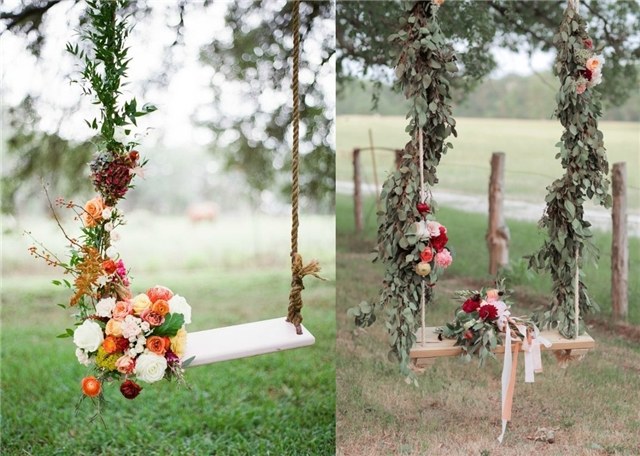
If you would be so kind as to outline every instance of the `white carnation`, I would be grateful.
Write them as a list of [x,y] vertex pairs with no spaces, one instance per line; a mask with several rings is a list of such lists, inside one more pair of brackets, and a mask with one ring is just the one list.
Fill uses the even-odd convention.
[[91,361],[89,357],[85,351],[79,348],[77,348],[75,353],[78,361],[81,364],[85,366],[89,366],[91,363]]
[[75,345],[79,348],[89,352],[96,352],[104,339],[102,328],[95,322],[90,320],[86,320],[75,329],[73,338]]
[[115,298],[109,297],[111,298],[105,298],[100,300],[96,305],[96,314],[101,317],[111,318],[113,309],[115,308],[116,302]]
[[167,362],[164,356],[160,356],[152,353],[144,353],[137,358],[134,372],[137,378],[148,383],[153,383],[163,379],[167,367]]
[[183,315],[184,317],[185,324],[191,324],[191,306],[187,302],[185,298],[179,295],[174,295],[168,302],[171,313],[178,313]]

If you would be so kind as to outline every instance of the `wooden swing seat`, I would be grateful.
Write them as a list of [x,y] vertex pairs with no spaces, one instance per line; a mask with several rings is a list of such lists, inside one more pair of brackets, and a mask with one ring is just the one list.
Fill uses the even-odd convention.
[[296,334],[295,327],[283,317],[278,318],[219,328],[196,332],[188,333],[185,353],[182,359],[187,360],[194,357],[193,361],[188,365],[191,367],[229,360],[265,354],[285,350],[309,346],[315,344],[315,337],[302,325],[302,335]]
[[[421,341],[421,328],[417,332],[417,341],[410,350],[410,358],[415,361],[418,365],[427,363],[421,363],[420,360],[428,360],[440,357],[448,357],[459,356],[463,351],[461,346],[455,346],[455,339],[446,339],[438,340],[438,335],[435,331],[437,327],[426,327],[426,340],[424,344]],[[552,343],[550,349],[541,344],[541,350],[559,351],[558,350],[588,350],[595,348],[595,342],[593,338],[585,332],[576,339],[567,339],[561,336],[557,331],[550,330],[540,331],[540,335],[544,337]],[[496,354],[504,354],[504,345],[498,345],[495,350]]]

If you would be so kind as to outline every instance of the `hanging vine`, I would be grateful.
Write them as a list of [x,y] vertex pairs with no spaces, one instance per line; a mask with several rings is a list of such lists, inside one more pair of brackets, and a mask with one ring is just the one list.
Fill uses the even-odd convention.
[[[598,250],[592,241],[591,224],[584,219],[584,203],[588,198],[607,208],[611,206],[611,197],[608,192],[608,165],[603,140],[603,134],[598,128],[597,118],[602,114],[597,94],[592,88],[601,82],[604,59],[598,55],[586,30],[585,23],[578,13],[577,2],[570,1],[557,34],[553,37],[558,51],[553,71],[560,79],[560,88],[556,97],[558,105],[555,114],[564,128],[556,158],[560,158],[565,174],[547,187],[546,208],[538,226],[547,230],[547,238],[539,250],[529,257],[529,267],[539,271],[544,270],[550,272],[553,283],[553,299],[548,309],[536,316],[540,325],[555,328],[565,337],[571,338],[584,329],[581,323],[576,329],[575,292],[574,276],[587,259],[597,260]],[[588,297],[586,284],[580,279],[578,288],[580,320],[585,313],[597,310],[597,305]]]
[[[348,311],[358,326],[367,327],[376,321],[376,311],[386,308],[390,347],[389,359],[399,361],[402,374],[411,377],[409,352],[416,339],[416,331],[419,325],[420,305],[420,291],[424,289],[426,306],[431,301],[435,284],[446,263],[438,260],[438,256],[452,258],[444,247],[447,241],[446,229],[434,221],[435,202],[431,200],[429,188],[438,182],[436,169],[442,157],[453,145],[445,140],[452,134],[457,135],[450,105],[450,74],[457,71],[456,59],[452,49],[447,43],[438,23],[437,12],[442,1],[407,2],[405,15],[401,21],[401,30],[388,38],[399,45],[400,50],[396,67],[396,76],[406,98],[413,102],[407,116],[410,120],[407,130],[412,139],[405,147],[400,167],[385,180],[381,196],[385,205],[379,214],[377,258],[387,266],[382,287],[377,303],[364,302]],[[420,168],[420,138],[424,149],[422,174]],[[420,189],[421,174],[426,188],[422,195]]]

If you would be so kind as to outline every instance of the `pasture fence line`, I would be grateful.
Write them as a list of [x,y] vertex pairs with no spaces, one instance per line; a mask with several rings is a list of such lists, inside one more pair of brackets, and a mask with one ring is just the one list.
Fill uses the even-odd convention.
[[[613,203],[611,213],[613,226],[612,233],[611,264],[611,295],[614,319],[628,320],[628,285],[629,253],[627,225],[627,188],[637,188],[627,184],[626,162],[613,164],[612,175],[612,189]],[[510,237],[504,214],[505,187],[504,183],[505,165],[505,154],[501,152],[493,152],[491,159],[491,171],[488,188],[489,210],[489,221],[486,239],[489,252],[489,273],[495,275],[501,267],[507,266],[509,261],[509,243]],[[353,192],[354,204],[355,229],[358,234],[363,231],[364,225],[362,202],[362,175],[361,150],[373,150],[373,148],[353,148],[353,178],[354,188]],[[403,150],[378,146],[377,150],[390,151],[395,153],[395,168],[399,168]],[[376,186],[376,198],[380,189]]]

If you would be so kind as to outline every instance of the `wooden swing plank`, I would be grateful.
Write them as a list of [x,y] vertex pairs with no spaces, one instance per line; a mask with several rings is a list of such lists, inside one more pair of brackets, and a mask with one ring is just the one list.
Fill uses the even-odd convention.
[[301,335],[296,334],[295,327],[284,318],[284,317],[272,319],[190,333],[187,336],[186,350],[182,359],[186,360],[195,356],[189,367],[242,358],[313,345],[316,338],[303,326],[303,331]]
[[[438,340],[438,335],[435,331],[437,327],[426,327],[426,341],[423,345],[421,342],[421,328],[417,333],[417,341],[410,351],[410,359],[416,359],[459,356],[462,352],[462,347],[454,345],[455,339],[448,339]],[[543,345],[541,347],[542,350],[559,350],[568,349],[572,350],[581,349],[592,349],[596,346],[593,338],[587,334],[580,335],[577,339],[567,339],[562,337],[557,331],[546,330],[539,333],[553,344],[549,349]],[[496,354],[504,353],[504,345],[498,345],[495,350]]]

